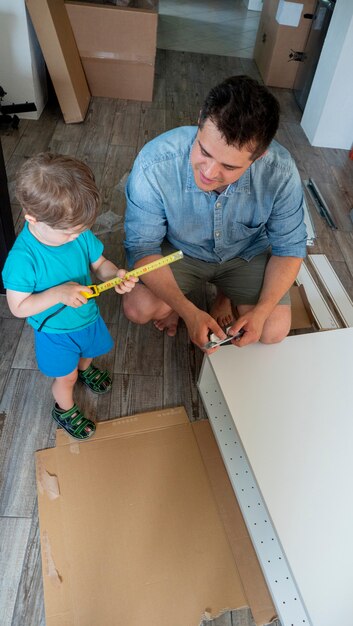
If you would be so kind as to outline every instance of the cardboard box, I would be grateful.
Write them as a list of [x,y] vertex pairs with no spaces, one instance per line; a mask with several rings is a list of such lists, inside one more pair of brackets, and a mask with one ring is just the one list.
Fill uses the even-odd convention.
[[65,122],[70,123],[80,122],[84,120],[90,101],[90,93],[63,0],[26,0],[26,4],[46,62]]
[[291,305],[292,311],[291,330],[308,329],[313,327],[315,323],[308,299],[303,285],[293,285],[290,290]]
[[158,3],[135,2],[138,8],[134,8],[95,4],[80,2],[66,2],[66,7],[87,79],[92,95],[116,98],[151,101],[153,96],[153,89],[158,13]]
[[264,7],[262,12],[254,50],[254,58],[264,82],[268,86],[287,88],[293,88],[299,61],[294,60],[293,56],[294,52],[303,52],[311,28],[312,20],[304,16],[313,14],[317,0],[305,0],[301,2],[294,0],[287,4],[300,5],[302,9],[299,20],[293,21],[297,26],[284,25],[279,22],[285,22],[285,16],[279,10],[282,5],[280,0],[264,0]]
[[227,609],[238,609],[245,626],[252,624],[246,607],[250,606],[257,625],[270,623],[275,611],[208,421],[190,423],[184,409],[179,407],[98,423],[95,436],[87,442],[77,443],[63,431],[57,430],[57,447],[36,453],[36,462],[43,577],[47,626],[142,626],[198,626],[203,619],[211,618]]

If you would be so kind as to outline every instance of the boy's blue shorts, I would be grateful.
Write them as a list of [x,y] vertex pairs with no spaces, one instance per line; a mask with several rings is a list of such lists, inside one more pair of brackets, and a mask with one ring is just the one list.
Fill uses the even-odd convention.
[[38,366],[41,372],[47,376],[52,377],[59,377],[68,375],[76,369],[80,358],[93,358],[109,352],[114,344],[113,340],[103,319],[100,316],[94,323],[84,329],[68,333],[47,333],[34,330],[35,346],[35,350]]

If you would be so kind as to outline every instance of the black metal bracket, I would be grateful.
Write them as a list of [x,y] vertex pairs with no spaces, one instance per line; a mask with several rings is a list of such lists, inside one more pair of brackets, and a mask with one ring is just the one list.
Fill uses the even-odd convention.
[[0,85],[0,128],[10,128],[17,129],[19,125],[20,119],[15,113],[27,112],[36,111],[37,109],[36,104],[27,102],[18,104],[14,103],[10,105],[2,105],[1,102],[2,98],[7,94]]

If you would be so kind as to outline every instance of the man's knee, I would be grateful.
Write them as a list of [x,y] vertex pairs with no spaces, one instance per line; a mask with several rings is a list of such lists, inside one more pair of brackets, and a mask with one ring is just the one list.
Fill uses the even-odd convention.
[[279,305],[267,321],[264,326],[262,334],[260,338],[260,342],[266,344],[272,344],[281,342],[289,333],[291,326],[291,310],[290,306],[284,305]]
[[145,324],[152,320],[156,320],[161,319],[169,315],[172,309],[165,303],[154,296],[147,290],[145,288],[138,290],[138,286],[133,290],[137,292],[130,294],[130,293],[123,295],[123,311],[128,320],[138,324]]
[[289,330],[272,329],[268,331],[264,331],[261,336],[259,341],[262,343],[267,344],[272,344],[281,342],[288,334]]
[[122,302],[124,314],[128,320],[138,324],[145,324],[151,320],[151,316],[148,315],[145,309],[145,313],[134,299],[128,297],[129,293],[123,296],[123,300]]

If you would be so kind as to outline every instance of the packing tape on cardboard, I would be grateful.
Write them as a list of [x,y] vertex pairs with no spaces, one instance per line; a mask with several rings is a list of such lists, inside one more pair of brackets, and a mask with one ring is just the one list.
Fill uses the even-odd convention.
[[54,500],[60,496],[60,491],[59,484],[57,476],[49,473],[44,467],[39,457],[37,463],[37,479],[39,492],[42,494],[46,494],[50,500]]
[[47,531],[42,532],[42,540],[41,544],[43,553],[44,567],[45,572],[50,581],[56,586],[62,585],[62,578],[59,573],[55,565],[53,557],[50,543],[49,538]]

